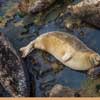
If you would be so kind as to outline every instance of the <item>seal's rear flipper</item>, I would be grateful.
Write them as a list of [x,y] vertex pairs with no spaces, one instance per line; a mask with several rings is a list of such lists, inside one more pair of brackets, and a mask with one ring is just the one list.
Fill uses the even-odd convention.
[[25,47],[21,47],[23,48],[20,48],[21,55],[23,58],[27,56],[27,48]]
[[33,51],[34,47],[34,41],[30,42],[27,46],[20,48],[20,50],[19,50],[21,53],[23,58],[26,58],[24,57],[28,56],[29,53]]

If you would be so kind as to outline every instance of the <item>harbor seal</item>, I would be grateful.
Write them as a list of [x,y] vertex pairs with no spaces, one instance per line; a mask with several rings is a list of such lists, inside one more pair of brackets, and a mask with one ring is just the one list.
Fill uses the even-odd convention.
[[86,46],[84,43],[75,36],[68,33],[62,32],[52,31],[54,32],[51,32],[45,33],[41,35],[27,45],[27,46],[20,48],[20,50],[22,53],[22,57],[25,57],[36,48],[39,49],[43,50],[51,54],[52,55],[62,63],[66,66],[67,66],[72,69],[81,71],[88,70],[95,67],[96,65],[97,67],[100,63],[100,55]]

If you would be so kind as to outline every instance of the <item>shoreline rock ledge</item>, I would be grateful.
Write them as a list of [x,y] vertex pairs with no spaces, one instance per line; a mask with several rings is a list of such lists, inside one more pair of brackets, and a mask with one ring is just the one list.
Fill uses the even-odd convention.
[[100,0],[83,0],[77,4],[73,5],[69,5],[68,8],[72,14],[72,15],[76,15],[74,16],[78,17],[83,21],[98,28],[100,28]]
[[20,58],[14,49],[11,45],[7,38],[6,39],[3,33],[0,33],[0,82],[4,89],[8,92],[11,97],[25,97],[29,96],[29,92],[30,94],[29,90],[30,90],[28,85],[28,81],[26,75],[27,77],[27,72],[25,72],[25,69],[22,62]]

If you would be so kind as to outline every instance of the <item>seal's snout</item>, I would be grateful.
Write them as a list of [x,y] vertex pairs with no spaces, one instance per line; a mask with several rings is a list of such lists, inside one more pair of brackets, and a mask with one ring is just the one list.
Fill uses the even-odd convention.
[[99,55],[97,56],[96,57],[96,61],[98,62],[97,67],[100,67],[100,55]]
[[97,55],[96,58],[97,61],[100,62],[100,55]]
[[99,64],[100,66],[100,55],[98,54],[93,54],[92,57],[92,62],[95,64],[93,65],[97,67]]

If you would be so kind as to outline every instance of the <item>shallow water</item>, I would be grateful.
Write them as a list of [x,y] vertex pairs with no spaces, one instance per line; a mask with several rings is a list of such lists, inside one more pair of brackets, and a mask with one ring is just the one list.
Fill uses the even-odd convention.
[[[36,50],[32,52],[28,58],[28,59],[25,60],[27,64],[27,67],[29,67],[29,69],[31,80],[32,82],[35,78],[36,96],[48,96],[48,92],[54,85],[58,83],[71,88],[80,89],[83,85],[84,83],[87,79],[87,75],[84,73],[79,72],[72,70],[68,68],[63,65],[52,56],[40,50]],[[57,18],[54,20],[49,22],[49,23],[42,25],[29,24],[24,27],[22,26],[24,25],[19,25],[15,26],[16,21],[17,22],[19,22],[24,19],[17,14],[6,24],[6,27],[0,29],[1,32],[5,33],[15,48],[16,48],[17,52],[19,48],[27,44],[41,34],[45,32],[56,31],[61,31],[68,32],[70,31],[68,29],[64,27],[63,22],[63,18],[65,18],[66,17]],[[87,46],[99,53],[100,53],[100,47],[99,42],[100,34],[100,30],[86,25],[86,26],[73,29],[74,30],[70,30],[72,33],[73,34],[80,38]],[[3,5],[2,5],[4,8],[0,10],[0,16],[2,17],[5,13],[8,8],[9,10],[12,4],[13,6],[13,2],[10,2],[13,0],[4,0]],[[57,65],[62,67],[64,68],[60,71],[56,73],[52,70],[52,66],[55,65],[53,66]],[[75,2],[78,1],[80,0],[75,0]],[[25,35],[20,35],[23,34]],[[35,63],[32,62],[34,62],[35,60]],[[6,8],[5,6],[6,4]],[[33,60],[34,58],[34,61]]]

